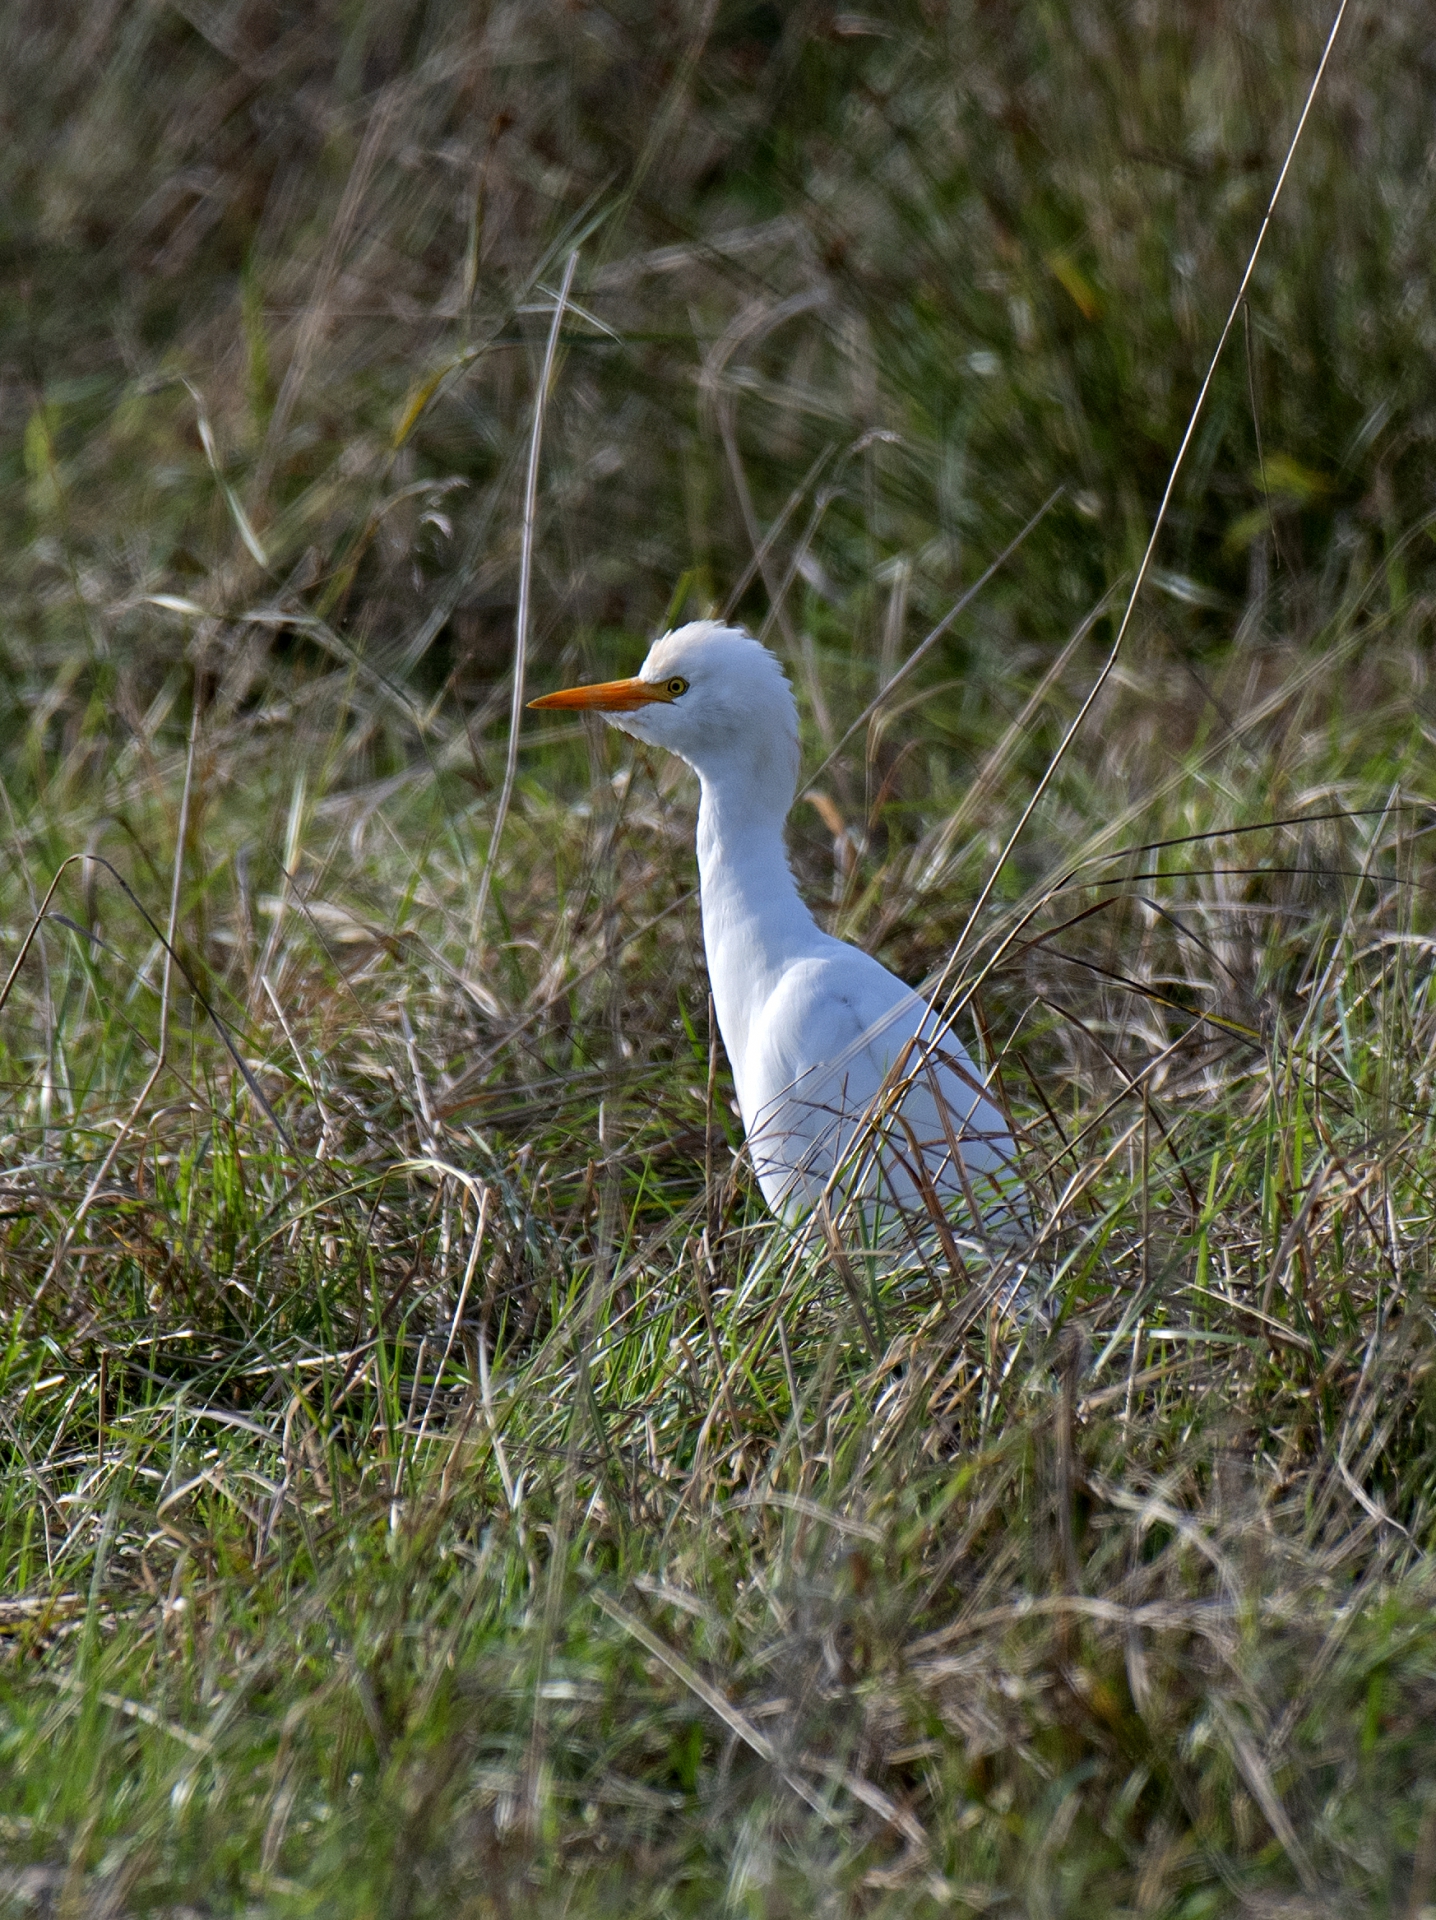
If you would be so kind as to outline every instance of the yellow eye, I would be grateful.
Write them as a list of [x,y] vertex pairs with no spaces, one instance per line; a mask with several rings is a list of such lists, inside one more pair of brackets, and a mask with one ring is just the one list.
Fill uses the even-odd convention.
[[689,683],[683,678],[675,676],[666,683],[666,692],[673,698],[677,698],[687,691]]

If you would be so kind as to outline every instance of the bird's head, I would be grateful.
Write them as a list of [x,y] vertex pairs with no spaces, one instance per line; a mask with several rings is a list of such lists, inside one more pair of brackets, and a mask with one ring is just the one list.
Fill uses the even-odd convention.
[[672,750],[694,767],[705,783],[749,783],[753,798],[786,811],[795,789],[799,762],[797,709],[791,687],[776,656],[746,632],[707,620],[679,627],[655,642],[636,677],[569,689],[532,700],[532,708],[591,710],[640,740]]

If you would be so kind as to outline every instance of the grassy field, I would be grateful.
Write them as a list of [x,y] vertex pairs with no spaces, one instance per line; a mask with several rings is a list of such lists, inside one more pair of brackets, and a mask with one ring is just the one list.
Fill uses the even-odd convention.
[[[1054,767],[1103,659],[1332,19],[1307,3],[1119,8],[1081,0],[666,8],[401,0],[16,2],[0,19],[0,927],[0,1914],[331,1916],[1265,1916],[1436,1914],[1436,1427],[1433,549],[1436,197],[1429,20],[1407,0],[1349,15],[1199,426],[1120,660]],[[792,816],[793,864],[824,923],[962,1001],[961,1030],[994,1069],[1021,1139],[1036,1227],[1021,1259],[1042,1313],[998,1307],[1015,1255],[974,1242],[869,1255],[853,1222],[782,1232],[755,1193],[707,1004],[686,771],[596,726],[511,716],[515,693],[634,669],[653,633],[728,609],[782,653],[800,697],[811,788]],[[862,713],[961,599],[965,607],[870,721]]]

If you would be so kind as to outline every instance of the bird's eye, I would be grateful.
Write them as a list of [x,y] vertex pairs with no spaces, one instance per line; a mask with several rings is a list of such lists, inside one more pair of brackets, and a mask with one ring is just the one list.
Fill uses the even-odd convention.
[[671,697],[677,698],[687,691],[689,683],[684,678],[676,676],[666,682],[666,690]]

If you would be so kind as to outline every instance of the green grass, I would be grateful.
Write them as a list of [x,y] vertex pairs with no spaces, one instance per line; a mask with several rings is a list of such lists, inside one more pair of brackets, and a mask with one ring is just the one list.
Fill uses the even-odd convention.
[[[1429,36],[1414,6],[1351,17],[1213,394],[1122,659],[967,930],[968,914],[1097,672],[1329,22],[1285,2],[1255,17],[1054,6],[715,11],[704,41],[684,12],[406,7],[6,13],[0,381],[0,918],[8,983],[0,1017],[0,1913],[591,1915],[1427,1915],[1436,1901],[1436,1363],[1430,1067],[1434,1056]],[[501,838],[524,470],[554,289],[579,249],[545,426],[528,671],[534,687],[633,666],[664,621],[733,603],[785,656],[800,697],[810,771],[1056,485],[1062,499],[793,817],[794,865],[825,921],[917,982],[947,973],[1020,1128],[1037,1229],[1026,1276],[1042,1315],[992,1304],[1011,1267],[980,1246],[867,1255],[855,1224],[790,1236],[767,1219],[747,1173],[701,965],[689,776],[597,727],[526,720]]]

